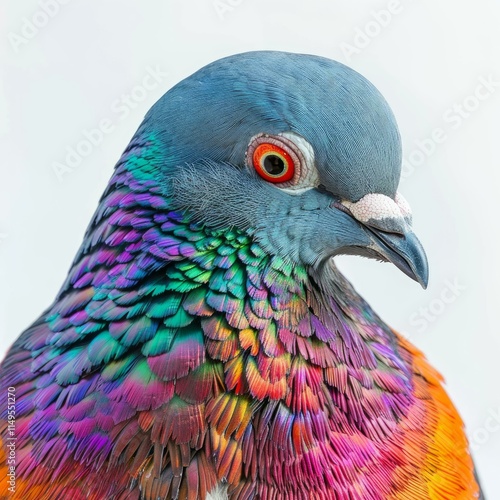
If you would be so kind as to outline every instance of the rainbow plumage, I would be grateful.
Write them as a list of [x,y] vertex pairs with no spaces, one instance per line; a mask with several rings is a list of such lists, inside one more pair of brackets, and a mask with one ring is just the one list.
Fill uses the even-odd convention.
[[[162,145],[158,134],[139,131],[119,162],[67,278],[56,300],[15,343],[0,370],[1,385],[17,387],[17,487],[13,498],[28,500],[71,498],[75,500],[189,499],[204,498],[221,483],[230,499],[471,499],[479,496],[461,420],[442,387],[441,377],[430,367],[420,352],[384,324],[330,262],[322,271],[294,262],[283,255],[269,253],[253,235],[234,227],[215,228],[192,218],[188,210],[178,210],[158,180]],[[11,498],[1,483],[2,498]],[[4,437],[7,420],[2,421]]]

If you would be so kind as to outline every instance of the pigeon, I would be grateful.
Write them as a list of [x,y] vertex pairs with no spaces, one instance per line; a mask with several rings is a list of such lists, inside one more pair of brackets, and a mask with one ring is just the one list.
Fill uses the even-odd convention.
[[343,64],[318,56],[270,51],[237,54],[209,64],[173,87],[151,108],[119,160],[63,284],[52,305],[17,338],[0,367],[0,382],[13,404],[1,407],[1,498],[94,500],[225,499],[295,500],[482,499],[462,420],[443,387],[443,379],[417,348],[385,324],[334,265],[336,255],[357,255],[391,263],[425,288],[429,277],[425,251],[413,231],[411,207],[398,191],[402,160],[400,132],[388,103],[369,80]]

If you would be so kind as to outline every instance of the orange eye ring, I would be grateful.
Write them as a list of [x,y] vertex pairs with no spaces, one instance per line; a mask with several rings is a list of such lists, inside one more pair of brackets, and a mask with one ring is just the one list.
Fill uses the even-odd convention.
[[258,174],[265,180],[272,183],[281,183],[289,181],[295,176],[295,165],[292,157],[286,150],[275,144],[264,142],[258,145],[254,150],[252,159],[253,165]]

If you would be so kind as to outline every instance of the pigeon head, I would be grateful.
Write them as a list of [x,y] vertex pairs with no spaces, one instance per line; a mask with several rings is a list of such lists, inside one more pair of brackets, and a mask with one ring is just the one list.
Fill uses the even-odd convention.
[[401,169],[401,143],[396,121],[386,101],[374,86],[358,73],[342,64],[322,57],[278,52],[251,52],[225,58],[206,66],[171,89],[150,110],[138,132],[141,137],[154,134],[162,154],[156,174],[173,206],[186,212],[195,221],[214,228],[236,228],[252,235],[266,251],[291,259],[298,264],[320,268],[334,255],[355,254],[391,262],[425,287],[429,278],[425,252],[412,231],[410,208],[397,190]]

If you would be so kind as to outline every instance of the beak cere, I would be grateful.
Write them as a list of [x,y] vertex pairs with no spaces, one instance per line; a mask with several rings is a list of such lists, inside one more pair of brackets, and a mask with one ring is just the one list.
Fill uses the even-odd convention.
[[364,226],[372,241],[370,248],[385,260],[390,261],[406,274],[426,288],[428,281],[428,266],[426,254],[422,246],[412,230],[411,225],[412,221],[411,210],[405,199],[398,193],[394,200],[382,194],[372,193],[366,195],[357,202],[343,201],[341,203],[357,221]]
[[406,226],[411,227],[411,210],[405,199],[398,193],[394,201],[389,197],[382,194],[371,193],[366,195],[357,202],[342,201],[342,203],[350,212],[352,216],[364,225],[377,228],[383,231],[400,233],[405,232]]

